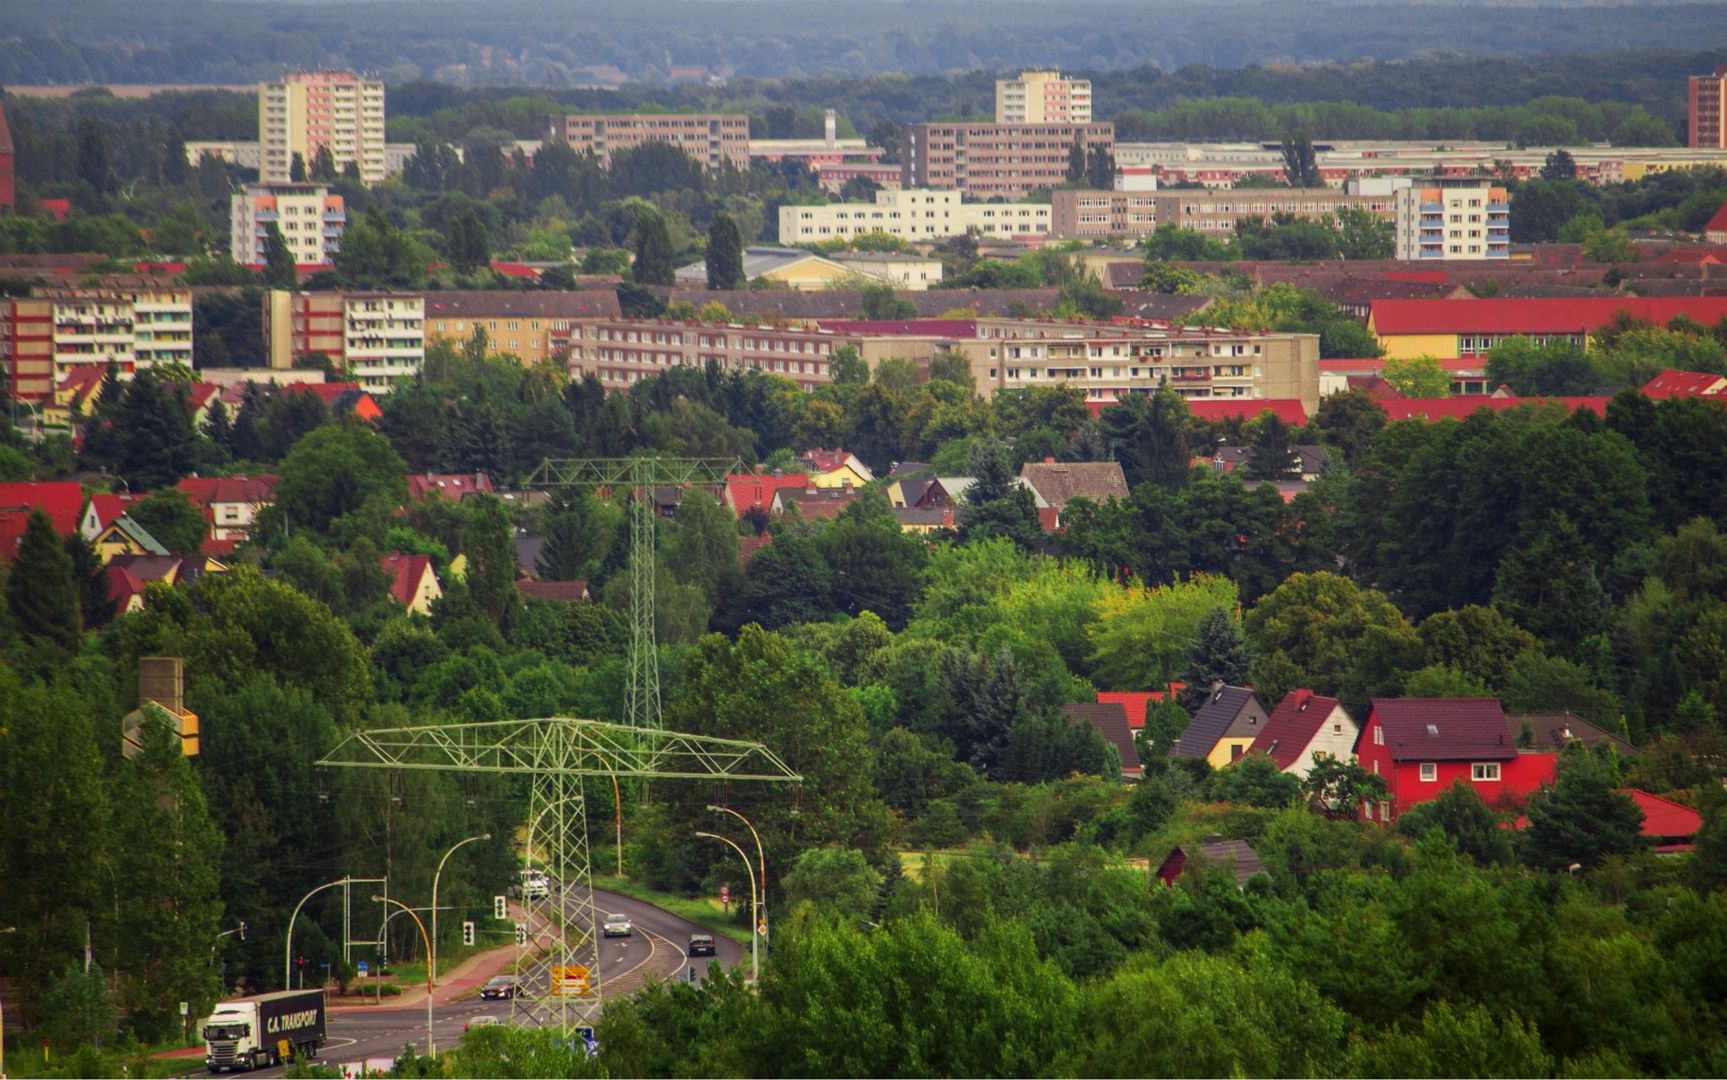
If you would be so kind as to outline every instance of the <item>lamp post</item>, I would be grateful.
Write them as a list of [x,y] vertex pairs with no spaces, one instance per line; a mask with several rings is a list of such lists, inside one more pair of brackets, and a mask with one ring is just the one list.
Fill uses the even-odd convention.
[[[375,893],[371,898],[373,902],[395,905],[410,915],[419,929],[426,944],[429,958],[431,954],[431,939],[427,932],[425,924],[413,910],[398,900],[380,895]],[[427,1031],[427,1057],[436,1054],[433,1039],[433,986],[430,965],[428,968],[426,1017]]]
[[432,927],[430,942],[428,977],[429,985],[435,985],[437,969],[436,947],[438,939],[437,933],[439,880],[445,864],[450,856],[459,848],[469,843],[491,839],[491,833],[487,833],[463,839],[448,849],[440,861],[434,876],[431,907]]
[[[4,1065],[4,1034],[3,1001],[0,1001],[0,1080],[5,1080],[6,1075]],[[16,933],[18,928],[14,926],[0,929],[0,935]]]
[[[758,902],[756,876],[743,849],[727,837],[703,831],[697,831],[694,835],[723,842],[735,850],[746,867],[746,875],[750,882],[752,894],[752,909]],[[759,983],[759,936],[756,932],[756,927],[752,925],[752,981]]]
[[284,976],[284,989],[292,989],[292,951],[291,944],[293,928],[299,912],[307,900],[318,892],[346,884],[350,879],[343,878],[318,886],[306,894],[299,902],[291,915],[285,939]]
[[760,899],[756,914],[762,936],[767,937],[767,924],[766,902],[767,892],[765,866],[765,857],[759,834],[750,821],[739,812],[725,806],[717,805],[708,805],[707,810],[714,812],[728,813],[742,821],[750,831],[757,847],[760,878]]

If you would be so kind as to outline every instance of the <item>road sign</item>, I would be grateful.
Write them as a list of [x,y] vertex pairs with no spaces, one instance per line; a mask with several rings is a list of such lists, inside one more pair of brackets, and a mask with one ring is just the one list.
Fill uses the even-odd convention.
[[589,970],[586,965],[555,965],[551,966],[550,985],[550,994],[554,996],[587,996],[590,990]]
[[366,976],[368,972],[368,962],[363,960],[358,962],[357,963],[357,970],[360,976]]
[[729,889],[729,885],[722,884],[720,892],[720,897],[723,905],[729,905],[730,900]]
[[183,1018],[189,1014],[189,1003],[185,1001],[179,1001],[179,1013]]
[[765,938],[768,931],[768,927],[765,919],[759,921],[757,927],[757,933]]
[[495,895],[493,899],[493,918],[497,920],[505,920],[508,916],[508,901],[506,896],[502,895]]

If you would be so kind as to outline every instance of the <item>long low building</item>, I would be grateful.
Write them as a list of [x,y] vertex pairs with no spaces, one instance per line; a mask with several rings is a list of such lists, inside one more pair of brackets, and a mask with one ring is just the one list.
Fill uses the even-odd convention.
[[750,145],[748,117],[741,114],[571,114],[548,117],[548,138],[567,143],[578,152],[592,152],[609,168],[612,153],[654,142],[668,143],[678,148],[704,168],[717,168],[725,162],[742,171],[749,167]]
[[1150,235],[1159,225],[1170,224],[1212,235],[1233,235],[1241,219],[1253,217],[1268,219],[1283,213],[1300,219],[1331,219],[1342,208],[1362,209],[1387,222],[1394,219],[1395,199],[1393,193],[1356,195],[1335,189],[1251,188],[1232,191],[1186,190],[1145,192],[1062,189],[1051,192],[1051,235],[1058,238],[1136,237]]
[[841,203],[815,206],[787,205],[779,209],[779,240],[787,244],[815,243],[879,233],[907,241],[932,240],[975,233],[985,237],[1005,239],[1045,237],[1051,233],[1052,205],[1033,203],[978,203],[966,201],[958,191],[922,188],[877,192],[873,203]]
[[1384,300],[1371,303],[1367,326],[1377,337],[1387,357],[1404,359],[1422,356],[1451,359],[1480,357],[1501,340],[1523,336],[1544,342],[1563,341],[1586,346],[1597,331],[1611,323],[1620,312],[1662,327],[1679,314],[1710,327],[1727,315],[1727,297],[1614,297],[1586,298]]

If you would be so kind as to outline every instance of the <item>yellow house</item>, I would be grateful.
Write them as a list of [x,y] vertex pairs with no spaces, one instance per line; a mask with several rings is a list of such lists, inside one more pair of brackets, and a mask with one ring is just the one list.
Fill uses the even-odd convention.
[[1204,758],[1214,768],[1222,768],[1243,757],[1267,723],[1268,714],[1249,687],[1218,685],[1211,692],[1171,750],[1171,757]]
[[832,489],[848,487],[859,488],[874,481],[873,473],[855,454],[842,450],[825,450],[817,449],[808,451],[803,455],[800,464],[812,484],[819,489]]
[[[764,280],[793,291],[821,291],[829,289],[853,287],[862,280],[893,285],[897,283],[889,277],[842,264],[826,257],[804,250],[766,247],[744,248],[742,263],[745,278],[750,281]],[[679,285],[705,285],[707,278],[705,263],[696,263],[677,269],[676,280]]]
[[167,549],[136,521],[128,515],[123,514],[100,530],[91,543],[101,561],[106,565],[115,555],[170,555]]

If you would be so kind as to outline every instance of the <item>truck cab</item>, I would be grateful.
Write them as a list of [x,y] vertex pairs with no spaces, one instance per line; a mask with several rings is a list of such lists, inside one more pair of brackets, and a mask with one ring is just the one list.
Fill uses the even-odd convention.
[[326,1018],[324,993],[321,989],[272,993],[220,1002],[200,1029],[207,1048],[205,1064],[210,1073],[238,1070],[251,1070],[280,1064],[285,1060],[301,1060],[314,1056],[324,1041]]

